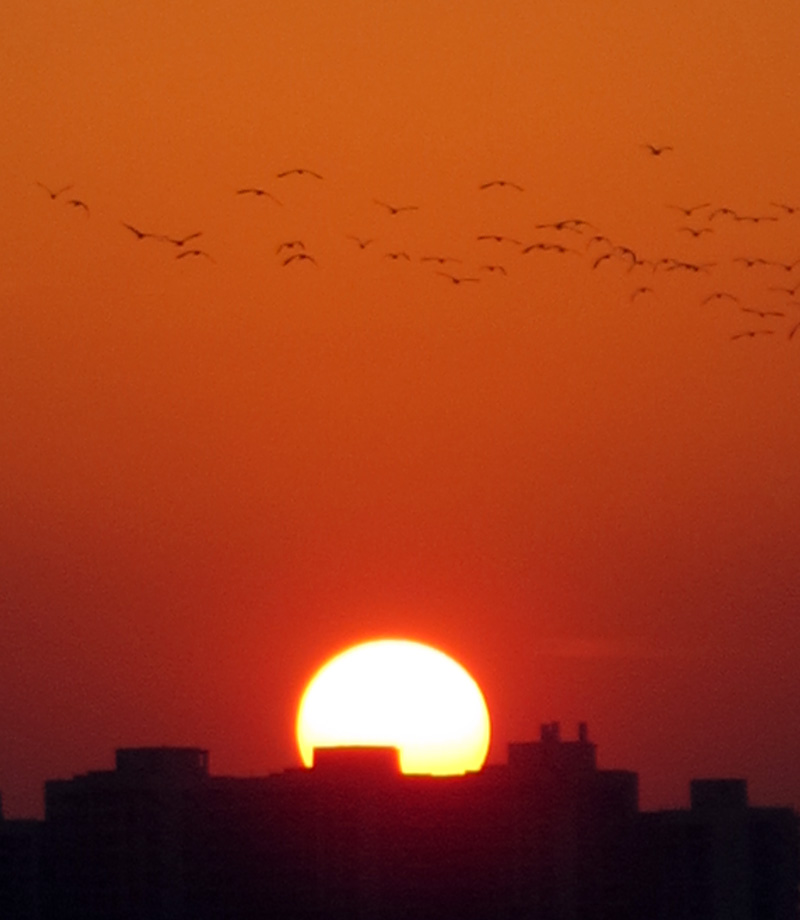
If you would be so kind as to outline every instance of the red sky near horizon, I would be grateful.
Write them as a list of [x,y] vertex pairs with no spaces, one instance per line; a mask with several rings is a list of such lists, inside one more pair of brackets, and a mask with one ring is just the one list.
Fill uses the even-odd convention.
[[[797,177],[800,9],[790,0],[676,3],[667,8],[626,0],[545,2],[308,0],[107,4],[98,0],[10,2],[0,40],[0,200],[0,397],[2,404],[0,471],[0,787],[8,816],[39,813],[44,779],[110,766],[115,746],[187,744],[210,748],[214,773],[260,774],[299,764],[292,726],[304,684],[325,660],[351,643],[388,634],[430,642],[465,664],[484,690],[493,718],[492,761],[504,761],[507,742],[536,738],[541,721],[588,722],[602,766],[639,770],[645,808],[685,803],[691,776],[747,776],[753,801],[800,806],[798,482],[800,331],[800,184]],[[278,174],[302,166],[322,177]],[[236,195],[255,186],[275,196]],[[380,202],[417,208],[393,214]]]

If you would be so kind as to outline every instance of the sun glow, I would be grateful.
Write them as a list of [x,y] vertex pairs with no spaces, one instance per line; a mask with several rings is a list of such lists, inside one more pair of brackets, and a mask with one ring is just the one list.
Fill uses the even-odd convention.
[[402,773],[451,775],[481,768],[488,750],[490,735],[489,713],[480,688],[466,670],[452,658],[429,646],[408,640],[384,639],[357,645],[332,658],[315,675],[305,689],[298,712],[296,730],[301,757],[306,766],[312,766],[314,748],[354,746],[392,746],[398,748]]

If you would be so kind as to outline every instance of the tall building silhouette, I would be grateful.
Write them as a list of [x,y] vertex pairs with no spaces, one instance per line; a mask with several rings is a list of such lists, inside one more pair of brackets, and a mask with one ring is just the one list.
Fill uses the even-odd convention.
[[[798,820],[791,809],[750,808],[744,781],[706,780],[693,782],[691,809],[642,814],[638,806],[638,778],[635,772],[597,769],[596,750],[583,723],[575,740],[562,740],[557,723],[545,724],[537,741],[509,745],[507,763],[457,777],[403,776],[396,750],[387,748],[317,748],[313,766],[252,779],[211,775],[207,751],[197,748],[142,748],[117,750],[115,768],[46,783],[44,822],[0,822],[0,916],[13,920],[315,920],[485,920],[588,920],[796,918]],[[14,878],[28,894],[13,903]]]

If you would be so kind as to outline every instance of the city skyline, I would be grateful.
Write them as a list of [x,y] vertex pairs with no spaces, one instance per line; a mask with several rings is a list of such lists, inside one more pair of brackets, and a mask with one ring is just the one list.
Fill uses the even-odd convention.
[[586,722],[570,737],[563,737],[558,723],[541,724],[538,740],[509,743],[506,761],[461,775],[435,776],[405,774],[399,748],[380,746],[316,747],[311,765],[258,777],[230,777],[211,771],[208,750],[195,747],[117,748],[113,767],[47,781],[44,821],[5,821],[0,812],[0,909],[13,920],[245,918],[267,914],[277,918],[425,918],[540,917],[552,920],[634,920],[642,916],[690,920],[793,920],[797,917],[798,817],[796,810],[751,804],[746,778],[703,778],[690,781],[690,808],[650,812],[639,809],[639,775],[632,770],[601,768]]
[[326,659],[353,644],[388,635],[432,644],[462,663],[483,690],[493,722],[489,763],[539,722],[591,723],[611,760],[638,765],[646,807],[683,805],[690,776],[747,775],[755,801],[800,807],[798,549],[800,425],[795,417],[800,350],[800,195],[793,154],[800,146],[797,3],[707,0],[650,8],[635,0],[524,2],[242,0],[232,9],[213,0],[125,4],[10,1],[0,45],[0,201],[0,431],[0,783],[8,815],[38,814],[43,779],[102,761],[114,747],[203,743],[229,775],[259,775],[299,762],[293,728],[303,688]]

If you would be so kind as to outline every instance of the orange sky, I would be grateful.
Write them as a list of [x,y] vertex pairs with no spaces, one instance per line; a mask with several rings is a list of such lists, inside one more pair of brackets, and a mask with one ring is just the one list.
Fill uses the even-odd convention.
[[[800,149],[800,10],[792,0],[650,4],[628,0],[494,3],[490,0],[203,2],[10,1],[0,36],[0,292],[0,535],[0,786],[10,815],[37,813],[44,779],[108,765],[115,745],[188,744],[210,747],[214,772],[265,773],[298,763],[291,726],[304,684],[321,663],[351,642],[388,634],[430,641],[461,661],[483,686],[494,720],[493,760],[504,760],[506,743],[536,737],[540,721],[589,722],[602,765],[640,770],[644,806],[684,803],[691,775],[747,775],[755,801],[800,805],[798,542],[800,427],[797,416],[800,305],[778,288],[800,284],[800,242],[800,195],[796,158]],[[123,222],[157,235],[204,234],[180,248],[157,238],[136,239]],[[295,238],[315,260],[282,264]],[[660,266],[636,265],[611,246],[626,246]],[[537,228],[576,217],[594,228]],[[323,177],[276,175],[294,167],[313,169]],[[235,191],[261,186],[280,202]],[[419,208],[391,215],[378,201]],[[454,284],[437,271],[481,280]],[[672,206],[705,205],[687,218]],[[524,188],[479,186],[500,178]],[[522,244],[476,239],[498,233]],[[176,255],[195,246],[213,257]],[[644,144],[673,147],[653,157]]]

